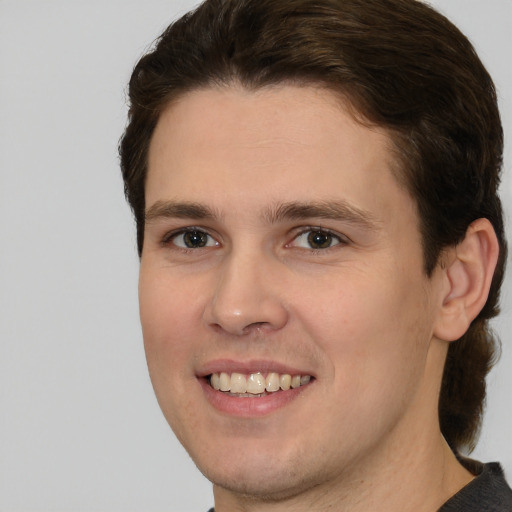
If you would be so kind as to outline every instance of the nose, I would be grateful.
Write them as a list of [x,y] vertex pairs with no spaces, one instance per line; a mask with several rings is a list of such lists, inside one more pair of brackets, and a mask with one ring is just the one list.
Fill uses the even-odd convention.
[[280,329],[285,326],[288,320],[288,311],[283,302],[281,293],[284,286],[278,275],[278,269],[263,256],[232,253],[217,270],[213,295],[205,310],[205,319],[208,324],[229,334],[240,336],[248,334],[256,330],[262,329],[271,331]]

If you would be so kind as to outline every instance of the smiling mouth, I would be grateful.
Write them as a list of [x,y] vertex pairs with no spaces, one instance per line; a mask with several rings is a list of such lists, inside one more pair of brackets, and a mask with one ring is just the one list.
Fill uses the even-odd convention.
[[266,374],[259,372],[249,374],[220,372],[211,374],[207,380],[212,388],[225,393],[231,396],[252,398],[266,396],[273,393],[295,389],[310,383],[312,378],[310,375],[299,375],[281,374],[273,372]]

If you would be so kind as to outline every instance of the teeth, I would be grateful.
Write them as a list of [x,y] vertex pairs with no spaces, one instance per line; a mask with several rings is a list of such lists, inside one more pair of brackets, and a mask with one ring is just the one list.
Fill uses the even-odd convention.
[[312,380],[310,375],[302,375],[279,374],[274,372],[268,373],[266,377],[260,372],[245,375],[240,373],[234,373],[230,374],[222,372],[220,373],[213,373],[210,377],[210,385],[216,390],[218,390],[239,396],[265,396],[266,393],[276,392],[280,390],[288,391],[291,387],[294,389],[307,384]]
[[260,394],[265,391],[266,384],[265,379],[261,373],[252,373],[247,380],[247,387],[246,392],[253,394]]
[[296,388],[300,387],[300,382],[301,384],[300,377],[300,376],[296,375],[298,376],[293,376],[291,380],[291,386],[292,388]]
[[222,372],[221,374],[220,372],[219,385],[219,389],[222,391],[228,391],[230,390],[231,382],[230,376],[226,373]]
[[231,384],[230,389],[231,393],[245,393],[247,388],[247,384],[246,379],[244,375],[239,373],[233,373],[231,376]]
[[266,391],[270,392],[274,392],[279,390],[280,386],[280,379],[278,374],[276,373],[269,373],[266,380],[266,388],[265,386]]
[[280,377],[280,388],[283,390],[289,390],[291,386],[291,382],[292,378],[291,375],[287,374],[282,374]]
[[218,373],[215,373],[211,375],[210,383],[212,387],[216,390],[220,390],[220,377]]
[[305,385],[309,383],[311,379],[311,376],[307,375],[305,375],[300,377],[300,384],[301,386]]

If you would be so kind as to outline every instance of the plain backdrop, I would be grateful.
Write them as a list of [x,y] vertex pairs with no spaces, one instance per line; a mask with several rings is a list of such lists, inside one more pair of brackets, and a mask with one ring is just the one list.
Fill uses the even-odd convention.
[[[133,65],[170,21],[196,4],[189,0],[0,0],[0,512],[107,512],[206,511],[213,502],[210,487],[172,435],[159,410],[151,388],[144,359],[137,307],[137,261],[133,221],[124,200],[116,147],[126,119],[125,88]],[[436,4],[470,37],[494,78],[498,88],[507,144],[502,196],[507,209],[508,229],[511,233],[512,165],[511,137],[512,131],[512,0],[436,0]],[[489,379],[488,408],[482,436],[474,456],[483,460],[500,460],[512,479],[512,310],[511,279],[509,274],[503,293],[503,316],[495,324],[503,339],[503,358]]]

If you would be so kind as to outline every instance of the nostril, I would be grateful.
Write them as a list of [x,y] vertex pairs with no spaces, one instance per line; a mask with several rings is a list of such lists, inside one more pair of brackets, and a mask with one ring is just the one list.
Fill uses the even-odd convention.
[[254,330],[259,330],[269,324],[266,322],[254,322],[244,327],[243,330],[244,334]]

